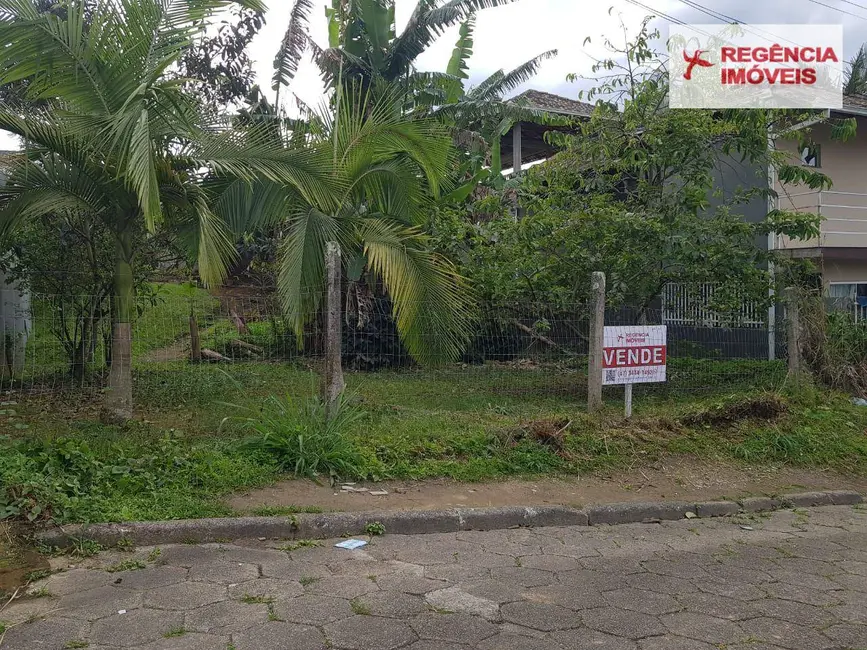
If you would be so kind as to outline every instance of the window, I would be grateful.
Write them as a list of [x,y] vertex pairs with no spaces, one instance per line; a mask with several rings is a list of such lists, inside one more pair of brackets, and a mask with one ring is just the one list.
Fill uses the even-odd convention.
[[817,168],[821,167],[821,155],[820,146],[816,144],[812,144],[804,147],[801,151],[800,157],[802,166],[805,166]]
[[861,283],[831,283],[829,287],[829,296],[832,298],[857,300],[858,302],[867,301],[867,282]]

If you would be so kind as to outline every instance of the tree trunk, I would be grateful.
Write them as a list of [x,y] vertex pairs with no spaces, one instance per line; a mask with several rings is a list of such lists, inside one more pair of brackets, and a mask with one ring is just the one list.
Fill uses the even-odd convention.
[[111,348],[111,363],[108,380],[108,386],[101,420],[107,423],[123,423],[132,418],[133,408],[131,361],[132,321],[134,294],[132,263],[131,237],[123,233],[118,236],[113,283],[114,281],[115,303],[113,313]]
[[191,313],[189,320],[191,347],[191,361],[194,363],[198,363],[202,361],[202,354],[199,331],[196,316]]
[[0,271],[0,342],[3,346],[2,363],[0,370],[0,377],[13,377],[20,376],[25,366],[25,357],[29,335],[32,329],[30,297],[30,291],[23,288],[16,282],[8,281],[6,275]]

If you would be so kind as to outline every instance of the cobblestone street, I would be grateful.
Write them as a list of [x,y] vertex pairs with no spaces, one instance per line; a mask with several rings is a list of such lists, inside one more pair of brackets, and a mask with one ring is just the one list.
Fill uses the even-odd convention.
[[315,650],[327,648],[363,650],[534,650],[538,649],[601,650],[867,649],[867,509],[838,506],[743,517],[615,526],[524,529],[411,536],[386,535],[353,552],[332,547],[336,540],[295,548],[291,542],[243,540],[223,544],[166,546],[107,552],[30,586],[40,597],[14,602],[0,613],[7,626],[2,650],[139,648],[190,650]]

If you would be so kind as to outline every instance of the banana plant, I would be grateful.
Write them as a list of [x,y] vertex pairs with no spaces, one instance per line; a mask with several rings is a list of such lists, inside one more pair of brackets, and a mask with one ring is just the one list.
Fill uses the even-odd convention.
[[290,10],[290,22],[276,57],[272,88],[278,92],[292,81],[304,52],[309,52],[319,67],[322,76],[330,89],[345,83],[363,93],[373,88],[384,88],[380,82],[398,85],[410,96],[450,84],[454,86],[456,78],[451,74],[420,72],[415,67],[416,58],[434,43],[448,27],[461,23],[480,10],[512,3],[517,0],[418,0],[406,26],[400,34],[395,31],[395,0],[333,0],[326,10],[329,40],[327,47],[321,47],[309,37],[309,15],[312,5],[310,0],[295,0]]

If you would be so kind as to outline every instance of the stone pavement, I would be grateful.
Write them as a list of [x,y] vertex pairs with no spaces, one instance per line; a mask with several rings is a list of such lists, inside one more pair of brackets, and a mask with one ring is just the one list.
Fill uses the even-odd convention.
[[[535,650],[539,649],[598,650],[741,650],[867,648],[867,511],[860,506],[835,506],[757,516],[614,526],[523,529],[375,538],[369,546],[355,552],[333,548],[333,540],[318,547],[277,550],[290,542],[238,540],[234,543],[140,548],[131,553],[109,552],[33,585],[43,597],[17,601],[0,612],[0,619],[10,623],[1,650],[135,647],[150,650],[316,650],[328,648],[352,650]],[[142,569],[110,572],[122,561],[141,563]]]

